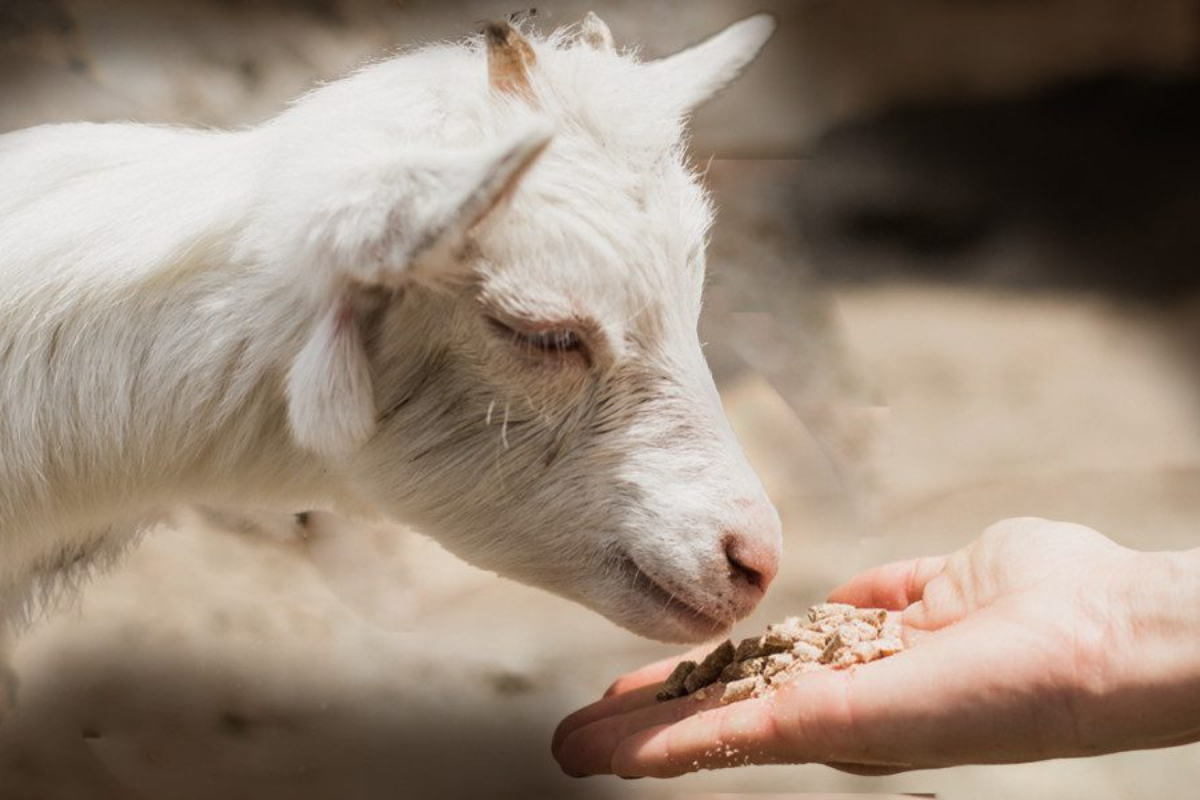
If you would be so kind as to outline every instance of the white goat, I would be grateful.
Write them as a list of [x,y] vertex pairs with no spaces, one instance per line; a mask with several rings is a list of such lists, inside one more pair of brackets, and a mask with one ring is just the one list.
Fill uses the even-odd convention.
[[644,636],[680,641],[709,637],[752,610],[777,568],[779,520],[730,432],[696,335],[710,204],[683,156],[684,118],[725,85],[752,60],[775,27],[769,17],[752,17],[686,52],[650,64],[614,50],[608,29],[591,14],[577,30],[526,38],[504,23],[466,44],[429,46],[376,64],[314,91],[264,125],[231,133],[126,124],[56,124],[0,136],[0,397],[0,635],[27,617],[39,594],[97,558],[117,553],[165,509],[187,503],[296,509],[318,507],[409,522],[477,565],[577,600]]

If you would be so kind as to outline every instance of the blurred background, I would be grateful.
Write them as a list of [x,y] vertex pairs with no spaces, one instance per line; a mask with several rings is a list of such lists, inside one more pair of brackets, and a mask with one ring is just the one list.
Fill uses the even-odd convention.
[[[694,151],[720,206],[702,334],[732,421],[785,520],[785,564],[763,607],[736,632],[744,635],[811,604],[852,573],[885,560],[957,549],[1001,516],[1040,515],[1088,523],[1131,548],[1183,549],[1200,541],[1200,3],[1195,0],[680,0],[553,0],[538,5],[533,24],[548,29],[578,21],[591,8],[610,24],[618,44],[664,56],[760,9],[777,14],[781,30],[743,80],[696,116]],[[301,541],[266,518],[223,519],[186,510],[17,645],[21,703],[0,731],[0,798],[381,798],[385,797],[672,798],[723,792],[930,793],[951,797],[1189,797],[1200,780],[1200,746],[1024,766],[974,767],[869,779],[812,766],[738,769],[663,782],[563,778],[549,755],[550,734],[561,716],[596,697],[617,674],[675,650],[630,635],[581,607],[472,569],[413,532],[314,515],[311,538]],[[0,132],[52,121],[114,119],[230,127],[263,121],[299,92],[398,46],[473,33],[482,21],[523,9],[506,2],[398,2],[394,0],[0,0]]]

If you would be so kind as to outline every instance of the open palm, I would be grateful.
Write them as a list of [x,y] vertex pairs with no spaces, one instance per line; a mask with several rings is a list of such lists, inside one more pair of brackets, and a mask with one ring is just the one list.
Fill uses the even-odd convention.
[[1139,630],[1123,615],[1138,605],[1125,601],[1143,555],[1126,550],[1085,526],[1019,518],[993,525],[977,541],[952,555],[899,562],[870,570],[833,592],[829,600],[901,611],[907,650],[891,658],[850,669],[803,674],[770,695],[728,705],[685,698],[657,704],[655,689],[679,658],[653,664],[618,680],[603,699],[569,716],[560,725],[553,742],[554,755],[567,773],[666,777],[700,769],[748,764],[821,762],[856,772],[874,774],[967,763],[1004,763],[1087,754],[1188,741],[1187,723],[1200,721],[1196,700],[1176,712],[1180,722],[1169,731],[1140,720],[1144,697],[1123,688],[1130,679],[1141,686],[1122,656]]

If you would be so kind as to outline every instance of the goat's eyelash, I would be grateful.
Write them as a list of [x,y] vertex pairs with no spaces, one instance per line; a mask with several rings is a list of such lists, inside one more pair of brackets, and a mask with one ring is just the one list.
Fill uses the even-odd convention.
[[510,340],[515,346],[522,347],[529,351],[557,354],[576,352],[584,352],[585,346],[581,336],[575,331],[569,328],[554,328],[533,332],[521,330],[492,317],[487,317],[488,323],[496,332]]

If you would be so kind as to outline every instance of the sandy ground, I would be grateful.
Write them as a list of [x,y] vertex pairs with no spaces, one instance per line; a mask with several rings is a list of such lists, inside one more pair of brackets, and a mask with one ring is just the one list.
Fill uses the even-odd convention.
[[[576,605],[474,570],[412,531],[317,520],[308,542],[219,528],[184,509],[173,524],[154,531],[114,569],[83,585],[75,604],[36,625],[14,651],[22,683],[19,708],[0,730],[0,798],[382,798],[386,797],[675,798],[718,792],[876,793],[927,792],[953,797],[1183,797],[1200,782],[1200,746],[1025,766],[953,769],[874,779],[850,777],[820,766],[739,769],[663,782],[565,778],[549,756],[549,736],[560,717],[597,696],[615,675],[674,650],[637,638]],[[1034,514],[1089,523],[1129,546],[1150,549],[1193,547],[1200,525],[1199,298],[1177,297],[1170,305],[1135,305],[1106,295],[885,280],[857,287],[816,279],[786,209],[806,170],[798,161],[716,161],[708,174],[722,209],[711,256],[713,272],[702,332],[731,420],[785,520],[785,563],[765,603],[737,632],[747,633],[810,604],[857,570],[894,558],[952,550],[1003,516]],[[73,36],[54,35],[52,19],[34,57],[0,62],[7,87],[0,129],[39,119],[126,116],[231,123],[258,118],[312,74],[333,74],[396,34],[384,26],[348,46],[344,26],[362,23],[367,4],[342,4],[345,19],[314,27],[309,18],[339,4],[307,3],[281,19],[272,4],[250,4],[246,23],[263,46],[249,66],[211,15],[174,19],[174,40],[139,34],[135,22],[150,6],[130,1],[106,16],[101,3],[64,3],[100,37],[83,42],[102,82],[41,57],[48,52],[69,63]],[[790,122],[764,127],[732,94],[701,116],[697,151],[791,152]],[[698,13],[675,26],[659,21],[649,37],[663,53],[715,26]],[[610,21],[628,39],[637,25],[634,4],[614,3]],[[788,77],[765,63],[756,93],[777,89]],[[474,3],[456,16],[484,17],[494,4]],[[431,22],[411,36],[451,32]],[[181,30],[194,49],[175,47]]]
[[[576,781],[560,776],[548,752],[549,735],[560,716],[596,697],[615,675],[673,650],[642,640],[563,600],[473,570],[413,532],[318,522],[309,543],[218,529],[184,513],[176,526],[154,531],[119,567],[84,586],[76,606],[40,624],[18,646],[15,663],[23,679],[19,711],[0,731],[0,797],[677,797],[700,791],[929,792],[961,797],[1082,797],[1171,796],[1200,779],[1200,747],[1016,767],[966,768],[877,779],[852,778],[818,766],[742,769],[668,782]],[[1085,521],[1131,547],[1191,547],[1200,521],[1200,416],[1196,412],[1197,374],[1183,355],[1189,303],[1171,311],[1129,307],[1086,295],[1020,294],[904,283],[857,288],[821,288],[772,236],[737,222],[755,211],[763,174],[799,181],[800,165],[726,163],[714,167],[713,180],[730,224],[718,232],[707,336],[732,332],[710,346],[730,417],[783,516],[787,534],[785,566],[761,609],[739,628],[747,632],[808,604],[855,571],[888,559],[954,549],[1001,516],[1033,514]],[[823,387],[819,400],[787,386],[787,373],[747,365],[778,340],[798,340],[793,367]],[[865,436],[829,430],[832,420],[877,431],[874,473],[846,471],[830,453]],[[874,495],[846,490],[853,480],[878,487]],[[786,262],[794,266],[786,287],[773,280]]]

